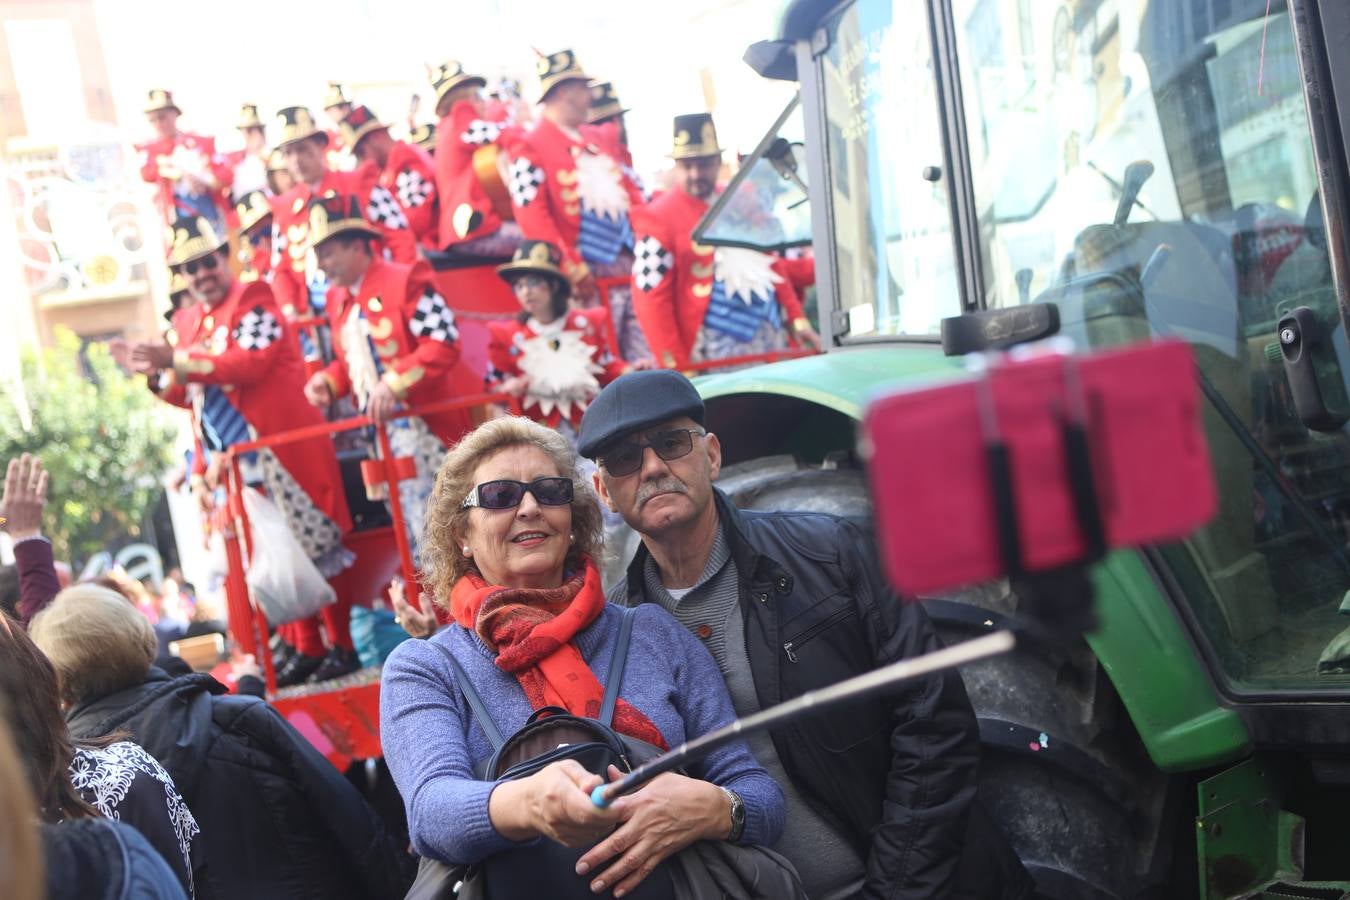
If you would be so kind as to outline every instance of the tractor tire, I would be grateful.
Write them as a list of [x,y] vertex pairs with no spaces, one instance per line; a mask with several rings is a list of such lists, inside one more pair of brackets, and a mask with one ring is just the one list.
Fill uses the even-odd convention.
[[[1036,881],[1038,896],[1062,900],[1173,896],[1173,844],[1189,838],[1190,828],[1177,832],[1179,788],[1152,765],[1117,694],[1093,653],[1082,640],[1067,648],[1043,644],[1018,616],[1016,597],[1003,580],[924,600],[926,611],[946,644],[956,643],[996,629],[1011,628],[1020,638],[1013,653],[962,668],[962,674],[979,723],[982,753],[978,795]],[[724,468],[718,484],[738,507],[753,510],[804,510],[870,521],[870,500],[862,470],[852,466],[806,467],[793,458],[776,455]]]

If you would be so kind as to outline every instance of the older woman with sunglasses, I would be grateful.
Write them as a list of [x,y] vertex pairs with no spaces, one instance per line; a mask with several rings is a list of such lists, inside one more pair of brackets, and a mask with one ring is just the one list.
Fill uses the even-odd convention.
[[[511,735],[538,709],[556,705],[577,716],[596,717],[623,613],[606,604],[594,558],[600,549],[601,517],[595,497],[577,472],[575,454],[559,433],[522,417],[490,420],[465,438],[446,456],[427,515],[423,554],[424,581],[437,603],[449,609],[454,621],[429,640],[402,643],[388,660],[382,676],[381,733],[387,762],[406,803],[412,845],[419,854],[448,863],[473,864],[541,837],[576,849],[594,844],[632,813],[626,798],[601,811],[587,795],[602,780],[568,759],[519,780],[494,782],[476,779],[475,768],[492,756],[494,748],[478,724],[458,680],[457,669],[469,678],[501,735]],[[712,657],[675,619],[653,604],[638,609],[612,727],[620,733],[666,749],[726,724],[734,717],[729,697]],[[782,829],[783,794],[741,743],[716,752],[692,767],[691,776],[660,776],[684,819],[699,823],[699,838],[771,845]],[[617,897],[659,889],[664,875],[638,885],[657,865],[647,859],[613,867],[549,889],[553,897],[611,890]]]

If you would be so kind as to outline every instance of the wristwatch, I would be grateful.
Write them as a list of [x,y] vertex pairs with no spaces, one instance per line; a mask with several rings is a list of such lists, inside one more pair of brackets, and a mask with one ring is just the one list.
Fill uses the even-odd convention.
[[724,787],[718,787],[726,794],[731,803],[731,830],[726,840],[734,842],[739,840],[745,828],[745,806],[743,800],[736,792]]

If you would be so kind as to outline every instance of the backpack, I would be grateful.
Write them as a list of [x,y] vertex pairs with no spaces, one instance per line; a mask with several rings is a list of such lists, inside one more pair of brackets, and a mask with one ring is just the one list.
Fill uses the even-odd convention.
[[[558,707],[548,706],[535,711],[518,731],[504,739],[466,672],[447,648],[433,643],[448,659],[474,717],[496,751],[475,773],[482,779],[497,781],[524,778],[555,762],[571,758],[593,773],[605,777],[610,764],[626,772],[661,753],[659,748],[615,731],[611,726],[630,643],[634,610],[624,607],[598,719],[575,716]],[[442,900],[453,897],[504,900],[508,898],[549,897],[558,900],[594,900],[588,885],[599,872],[580,877],[575,874],[574,865],[589,848],[572,849],[544,839],[498,853],[473,866],[452,865],[424,858],[420,861],[417,878],[404,900]],[[636,900],[668,900],[674,896],[667,861],[663,863],[627,896]],[[456,895],[455,884],[463,882]]]

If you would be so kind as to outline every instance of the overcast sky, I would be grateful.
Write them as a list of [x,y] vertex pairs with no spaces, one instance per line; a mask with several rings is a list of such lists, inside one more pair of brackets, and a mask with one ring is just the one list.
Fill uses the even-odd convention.
[[571,4],[557,0],[494,0],[431,4],[421,0],[235,0],[228,4],[188,0],[94,0],[122,125],[134,141],[148,136],[138,111],[148,87],[171,88],[184,112],[183,127],[218,135],[221,147],[235,146],[234,122],[240,102],[257,102],[266,119],[283,105],[309,104],[316,114],[327,80],[339,80],[386,121],[403,121],[412,90],[423,93],[423,121],[432,117],[425,65],[454,57],[487,76],[518,76],[528,100],[536,95],[532,47],[547,53],[571,46],[591,76],[614,82],[630,113],[628,125],[638,168],[646,173],[661,168],[669,148],[671,116],[706,109],[701,70],[709,70],[715,93],[715,112],[724,147],[750,151],[791,95],[794,86],[762,80],[740,60],[749,43],[772,36],[782,0],[690,0],[682,4],[658,4],[628,0],[588,0]]

